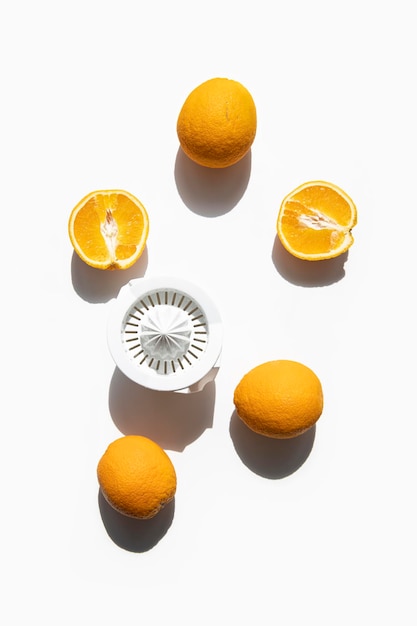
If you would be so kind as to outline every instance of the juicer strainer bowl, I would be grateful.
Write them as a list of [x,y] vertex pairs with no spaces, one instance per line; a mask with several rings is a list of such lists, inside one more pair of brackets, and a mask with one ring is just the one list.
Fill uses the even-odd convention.
[[222,345],[222,322],[217,308],[209,296],[198,286],[183,279],[166,276],[162,277],[133,279],[122,288],[112,304],[108,322],[107,338],[110,352],[118,368],[129,378],[141,386],[160,391],[198,391],[217,375]]

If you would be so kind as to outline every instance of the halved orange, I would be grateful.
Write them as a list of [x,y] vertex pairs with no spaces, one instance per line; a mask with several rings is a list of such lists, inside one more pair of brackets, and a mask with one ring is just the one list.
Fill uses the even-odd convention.
[[149,228],[149,218],[146,210],[140,201],[132,194],[122,190],[98,190],[88,194],[75,206],[71,213],[68,227],[70,239],[75,251],[84,262],[93,267],[105,270],[130,268],[139,258],[143,252],[146,244]]
[[345,252],[353,244],[352,228],[357,224],[357,209],[351,198],[338,186],[332,183],[321,181],[313,181],[302,184],[287,195],[282,202],[279,212],[276,226],[279,239],[286,250],[296,257],[306,260],[322,260],[336,257]]

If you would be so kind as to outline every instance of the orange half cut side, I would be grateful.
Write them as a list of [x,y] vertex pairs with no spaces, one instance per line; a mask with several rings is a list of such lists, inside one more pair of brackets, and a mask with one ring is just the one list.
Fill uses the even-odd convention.
[[68,227],[70,239],[75,251],[84,262],[93,267],[104,270],[113,269],[125,269],[130,267],[139,259],[145,248],[149,230],[149,218],[146,210],[140,201],[129,192],[121,190],[100,190],[91,192],[80,201],[74,208],[71,213]]
[[321,181],[312,181],[299,186],[285,197],[281,204],[276,225],[277,233],[282,244],[286,250],[296,257],[306,260],[322,260],[336,257],[345,252],[353,244],[352,228],[357,224],[357,210],[353,201],[344,191],[332,183]]

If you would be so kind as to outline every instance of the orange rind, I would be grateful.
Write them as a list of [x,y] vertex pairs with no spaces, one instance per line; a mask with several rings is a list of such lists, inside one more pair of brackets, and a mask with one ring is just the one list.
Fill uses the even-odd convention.
[[112,442],[107,448],[100,460],[97,467],[97,475],[102,494],[107,501],[114,509],[127,516],[142,519],[148,519],[153,517],[167,504],[174,498],[177,484],[176,474],[173,464],[166,452],[155,442],[147,437],[136,435],[126,435]]
[[257,119],[255,103],[248,89],[237,81],[226,78],[213,78],[197,86],[187,97],[180,111],[177,122],[177,133],[181,147],[187,156],[199,165],[211,168],[223,168],[231,166],[241,160],[249,151],[255,138],[256,133]]
[[245,374],[236,387],[234,394],[234,402],[237,414],[244,423],[253,431],[264,436],[279,439],[287,439],[295,437],[307,431],[317,422],[323,411],[323,393],[321,383],[317,376],[310,368],[303,364],[292,360],[276,360],[263,363],[255,367]]

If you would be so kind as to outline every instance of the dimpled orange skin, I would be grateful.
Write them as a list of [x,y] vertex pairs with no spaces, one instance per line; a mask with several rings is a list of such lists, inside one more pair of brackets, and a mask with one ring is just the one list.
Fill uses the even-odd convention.
[[238,416],[254,432],[273,438],[286,439],[298,436],[313,426],[322,414],[323,406],[323,393],[320,381],[314,372],[306,366],[295,361],[285,360],[276,360],[264,363],[252,369],[241,380],[234,391],[234,402]]
[[236,163],[244,157],[250,149],[256,134],[257,118],[255,104],[249,91],[239,82],[226,78],[213,78],[197,86],[189,95],[184,102],[177,121],[177,134],[182,148],[189,158],[200,165],[212,168],[224,168]]
[[111,506],[125,515],[136,518],[147,519],[154,517],[164,506],[174,498],[177,482],[175,469],[170,459],[164,450],[153,441],[145,437],[136,435],[127,435],[112,442],[107,449],[98,463],[97,474],[100,487],[103,495]]

